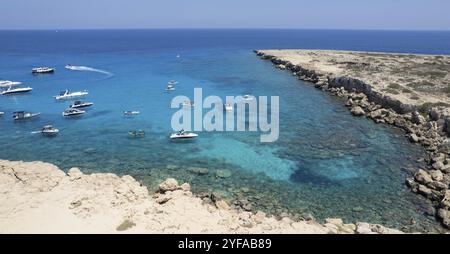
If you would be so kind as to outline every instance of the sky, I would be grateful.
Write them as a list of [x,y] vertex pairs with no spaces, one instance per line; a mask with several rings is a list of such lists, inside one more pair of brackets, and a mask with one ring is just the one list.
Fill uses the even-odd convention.
[[146,28],[292,28],[315,29],[366,29],[399,30],[450,30],[450,0],[313,0],[172,0],[0,0],[0,29],[63,29]]

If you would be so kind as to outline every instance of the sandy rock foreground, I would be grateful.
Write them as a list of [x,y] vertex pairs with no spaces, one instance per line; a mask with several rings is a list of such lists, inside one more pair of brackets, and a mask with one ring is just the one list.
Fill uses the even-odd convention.
[[206,204],[199,198],[193,196],[187,183],[180,185],[173,179],[168,179],[160,185],[159,193],[150,194],[145,186],[141,186],[138,181],[129,176],[120,177],[113,174],[84,174],[76,168],[71,169],[67,174],[54,165],[41,162],[16,162],[0,160],[0,233],[312,233],[316,234],[329,233],[402,233],[398,231],[367,223],[345,224],[339,219],[329,219],[322,225],[312,221],[295,222],[286,217],[279,221],[260,212],[255,214],[249,213],[239,213],[230,209],[224,201],[217,201],[214,205]]

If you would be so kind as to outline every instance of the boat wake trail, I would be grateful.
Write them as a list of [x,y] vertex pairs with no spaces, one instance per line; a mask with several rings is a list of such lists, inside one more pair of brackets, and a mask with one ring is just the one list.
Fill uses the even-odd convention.
[[94,68],[85,66],[69,66],[71,65],[64,67],[67,69],[75,71],[82,71],[95,72],[107,75],[107,76],[112,77],[113,75],[113,74],[107,71]]

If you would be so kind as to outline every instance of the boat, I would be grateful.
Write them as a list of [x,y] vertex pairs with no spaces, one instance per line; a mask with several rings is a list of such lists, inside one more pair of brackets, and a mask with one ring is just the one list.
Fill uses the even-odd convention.
[[174,80],[170,80],[168,83],[168,85],[173,85],[171,86],[178,84],[178,81]]
[[74,99],[72,98],[82,97],[88,95],[88,92],[86,91],[70,92],[69,90],[65,90],[65,91],[60,92],[60,94],[56,96],[53,97],[57,100]]
[[85,102],[77,100],[78,101],[74,101],[72,105],[71,104],[70,108],[83,108],[92,106],[95,103],[89,102]]
[[41,131],[42,134],[48,136],[53,136],[58,134],[59,133],[59,129],[54,128],[52,125],[47,125],[43,127]]
[[68,108],[70,109],[66,109],[63,113],[63,116],[67,117],[81,115],[85,113],[85,111],[74,108]]
[[5,113],[0,111],[0,117],[4,115]]
[[243,96],[244,100],[253,100],[254,98],[254,96],[250,95],[245,95]]
[[183,130],[180,131],[175,133],[174,133],[170,135],[170,139],[192,139],[198,137],[198,134],[194,133],[187,132]]
[[192,101],[187,100],[189,101],[185,101],[181,104],[184,106],[189,107],[194,107],[195,103]]
[[6,80],[1,80],[0,83],[0,88],[6,88],[14,86],[21,85],[22,83],[23,82],[18,82]]
[[171,91],[175,90],[174,86],[169,84],[170,85],[167,85],[166,91]]
[[56,70],[55,69],[48,67],[39,67],[37,68],[33,68],[32,71],[33,74],[43,74],[52,73]]
[[13,119],[16,120],[22,120],[34,118],[39,116],[42,113],[34,113],[22,111],[18,111],[13,113]]
[[33,88],[29,87],[18,88],[14,88],[11,86],[9,87],[8,88],[8,89],[2,91],[0,94],[5,95],[9,94],[24,93],[29,92],[33,90]]
[[65,69],[72,70],[76,70],[75,66],[74,66],[70,64],[69,64],[65,66]]
[[139,115],[140,113],[140,111],[125,111],[123,112],[125,116],[132,116]]
[[128,134],[132,137],[145,137],[145,131],[141,130],[131,130],[133,131],[129,131]]
[[227,103],[225,104],[224,105],[224,110],[230,112],[228,111],[233,111],[234,108],[232,104]]

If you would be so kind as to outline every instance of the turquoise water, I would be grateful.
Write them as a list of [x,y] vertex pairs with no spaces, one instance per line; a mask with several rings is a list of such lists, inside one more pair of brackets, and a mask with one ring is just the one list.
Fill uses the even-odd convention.
[[[63,168],[79,167],[86,172],[110,172],[133,175],[153,188],[168,176],[192,183],[195,193],[212,192],[229,200],[248,198],[254,207],[273,214],[287,212],[298,215],[310,213],[317,218],[340,217],[349,222],[366,221],[409,230],[428,230],[439,227],[432,216],[425,215],[429,206],[426,201],[408,191],[404,183],[409,168],[417,167],[416,160],[424,153],[420,147],[410,144],[399,130],[361,118],[354,118],[338,99],[315,89],[311,85],[298,80],[286,71],[280,71],[254,55],[251,48],[324,48],[425,53],[450,53],[448,45],[440,42],[450,39],[449,33],[363,32],[309,31],[274,31],[151,30],[147,31],[82,31],[0,32],[1,37],[7,39],[0,41],[0,79],[17,80],[35,88],[30,94],[0,97],[0,110],[7,113],[0,120],[0,158],[12,160],[40,160],[54,163]],[[231,96],[246,94],[269,96],[280,96],[280,139],[274,143],[263,144],[258,141],[260,133],[240,132],[201,132],[197,141],[180,143],[169,142],[168,136],[171,131],[170,120],[174,110],[168,106],[175,95],[192,96],[194,87],[202,87],[204,95]],[[74,119],[65,119],[60,115],[70,102],[56,102],[52,97],[65,89],[90,91],[87,100],[96,103],[84,116]],[[17,110],[42,112],[41,118],[30,121],[14,123],[10,113]],[[46,124],[52,124],[62,132],[56,138],[47,138],[32,133]],[[29,73],[33,66],[49,65],[56,68],[56,74],[35,76]],[[101,71],[68,71],[63,68],[67,63],[94,68]],[[146,130],[146,138],[131,139],[126,132],[135,129]],[[164,91],[167,82],[174,79],[180,82],[172,94]],[[139,110],[142,114],[133,118],[123,118],[123,110]],[[217,177],[216,170],[229,171],[232,175],[227,178]],[[209,172],[201,174],[191,167],[207,168]],[[335,45],[323,39],[335,35]],[[410,38],[419,38],[412,43]]]

